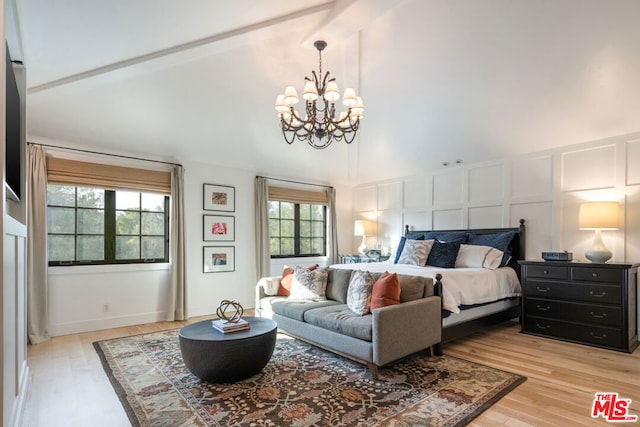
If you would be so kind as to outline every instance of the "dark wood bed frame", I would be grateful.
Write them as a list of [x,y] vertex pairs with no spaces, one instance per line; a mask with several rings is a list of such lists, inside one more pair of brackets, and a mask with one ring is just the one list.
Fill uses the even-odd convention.
[[[447,327],[443,327],[441,343],[435,346],[435,353],[442,356],[442,344],[486,329],[487,327],[501,323],[514,318],[520,318],[521,314],[521,304],[502,311],[494,313],[487,316]],[[519,227],[509,228],[474,229],[464,230],[410,230],[408,225],[405,226],[405,235],[423,232],[437,231],[438,232],[459,232],[461,231],[472,232],[476,234],[490,234],[509,231],[517,232],[512,241],[512,255],[508,265],[514,269],[520,280],[521,278],[521,270],[517,260],[525,260],[525,220],[520,218]],[[435,278],[434,289],[434,295],[442,297],[442,274],[437,274]]]

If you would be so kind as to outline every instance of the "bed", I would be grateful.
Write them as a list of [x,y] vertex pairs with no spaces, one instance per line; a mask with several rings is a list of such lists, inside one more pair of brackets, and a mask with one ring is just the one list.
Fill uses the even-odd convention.
[[[519,261],[525,258],[525,221],[521,218],[519,227],[459,230],[412,230],[406,226],[404,235],[395,253],[385,262],[340,264],[332,265],[332,268],[344,268],[365,270],[373,272],[392,272],[433,278],[435,287],[434,292],[442,298],[442,343],[474,333],[491,325],[520,317],[520,298],[521,294]],[[443,263],[429,257],[453,249],[458,244],[454,254],[448,253],[449,260]],[[425,265],[423,250],[427,246],[427,261],[435,266]],[[414,253],[419,252],[419,256],[408,259],[401,256]],[[455,257],[455,269],[451,263],[451,256]],[[437,242],[428,247],[431,240]],[[494,248],[491,252],[487,247]]]

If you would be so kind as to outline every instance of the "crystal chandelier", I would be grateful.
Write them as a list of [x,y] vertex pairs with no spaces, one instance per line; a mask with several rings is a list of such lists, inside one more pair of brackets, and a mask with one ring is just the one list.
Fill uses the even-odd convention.
[[348,110],[343,111],[336,117],[336,101],[341,97],[335,78],[329,78],[329,71],[322,75],[322,51],[328,44],[324,41],[320,40],[313,43],[319,54],[319,72],[312,71],[312,79],[306,77],[302,97],[305,101],[305,114],[304,118],[293,108],[299,101],[296,89],[292,86],[287,86],[283,94],[278,95],[275,106],[286,142],[291,145],[296,138],[301,141],[305,141],[314,148],[323,149],[327,147],[335,140],[350,144],[354,139],[359,128],[360,120],[363,116],[364,108],[361,97],[357,96],[354,88],[347,88],[344,93],[342,102]]

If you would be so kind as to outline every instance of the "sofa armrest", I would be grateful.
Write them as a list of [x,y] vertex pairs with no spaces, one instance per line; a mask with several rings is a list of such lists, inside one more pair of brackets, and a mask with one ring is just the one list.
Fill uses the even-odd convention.
[[421,350],[440,342],[442,332],[441,309],[441,299],[437,295],[408,302],[380,308],[373,311],[372,322],[373,360],[376,365],[380,366]]
[[259,280],[256,286],[255,301],[255,309],[257,314],[259,315],[261,308],[260,300],[266,296],[270,296],[277,295],[279,285],[281,276],[275,276],[273,277],[264,277]]

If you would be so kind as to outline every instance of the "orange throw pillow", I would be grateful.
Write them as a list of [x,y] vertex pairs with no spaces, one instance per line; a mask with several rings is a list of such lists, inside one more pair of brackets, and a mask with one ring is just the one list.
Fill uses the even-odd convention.
[[[294,273],[294,268],[285,265],[282,273],[280,281],[277,296],[289,296]],[[318,268],[318,264],[308,267],[308,271],[312,271]]]
[[397,274],[395,273],[391,274],[388,272],[384,272],[374,284],[373,287],[370,310],[391,305],[399,304],[401,290]]

